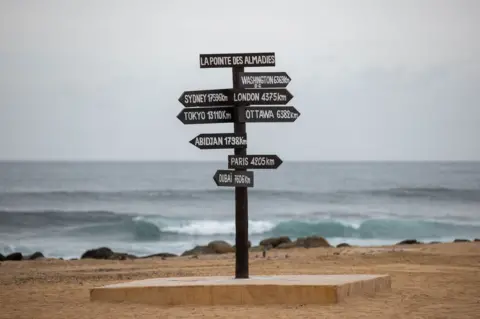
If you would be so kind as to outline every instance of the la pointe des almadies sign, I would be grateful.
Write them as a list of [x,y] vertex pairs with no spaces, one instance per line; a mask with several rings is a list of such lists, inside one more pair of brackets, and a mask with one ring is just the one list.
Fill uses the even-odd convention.
[[200,134],[189,142],[198,148],[206,150],[223,149],[234,149],[234,154],[228,156],[228,169],[220,169],[215,172],[213,178],[218,187],[235,187],[236,262],[235,278],[240,279],[249,278],[248,251],[248,187],[254,187],[254,172],[250,169],[276,169],[282,164],[282,160],[276,155],[247,155],[247,140],[246,123],[280,123],[293,122],[301,115],[295,107],[287,105],[294,96],[286,88],[292,79],[284,72],[245,72],[245,67],[275,67],[275,52],[261,53],[200,54],[200,68],[232,68],[232,88],[224,88],[209,90],[184,91],[178,100],[185,108],[176,116],[184,125],[199,124],[233,123],[233,133],[208,133]]

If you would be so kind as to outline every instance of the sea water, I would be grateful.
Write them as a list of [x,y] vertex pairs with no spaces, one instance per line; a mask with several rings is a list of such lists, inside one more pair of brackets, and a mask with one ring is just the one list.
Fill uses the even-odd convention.
[[[0,166],[0,253],[5,254],[17,251],[27,254],[38,250],[51,257],[78,258],[85,250],[106,245],[116,251],[140,255],[163,252],[180,253],[197,245],[205,244],[212,240],[225,240],[233,244],[235,240],[234,206],[234,188],[218,188],[212,179],[217,169],[226,169],[226,163],[162,162],[132,163],[106,162],[71,163],[3,162]],[[264,238],[272,236],[289,236],[293,239],[304,236],[321,235],[334,245],[343,242],[356,245],[372,245],[393,244],[403,239],[412,238],[425,241],[450,241],[456,238],[472,239],[480,236],[480,163],[396,163],[366,162],[360,163],[286,162],[275,170],[255,170],[255,187],[249,189],[249,227],[250,239],[254,245]]]

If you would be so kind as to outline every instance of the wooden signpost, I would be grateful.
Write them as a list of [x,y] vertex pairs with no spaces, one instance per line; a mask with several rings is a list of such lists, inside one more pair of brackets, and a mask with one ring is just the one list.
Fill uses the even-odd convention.
[[245,72],[245,67],[272,67],[276,66],[275,53],[271,52],[255,53],[200,54],[200,68],[232,68],[232,88],[208,90],[186,91],[180,96],[179,101],[185,108],[176,116],[184,125],[199,124],[234,123],[234,133],[210,133],[200,134],[189,142],[200,149],[234,149],[234,154],[228,156],[228,170],[217,170],[213,178],[218,187],[235,187],[235,204],[236,256],[235,278],[240,279],[249,278],[248,252],[248,187],[254,187],[254,172],[247,169],[276,169],[282,164],[282,160],[276,155],[247,155],[247,142],[246,123],[272,123],[293,122],[301,115],[294,106],[286,106],[294,96],[286,88],[292,79],[284,72]]

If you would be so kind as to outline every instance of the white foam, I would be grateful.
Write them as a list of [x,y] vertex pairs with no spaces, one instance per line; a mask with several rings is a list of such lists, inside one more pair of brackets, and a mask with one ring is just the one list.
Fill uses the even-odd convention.
[[[198,235],[235,235],[235,221],[222,221],[206,220],[204,221],[192,221],[186,224],[178,226],[169,226],[162,228],[162,231],[167,231],[176,232],[181,234]],[[249,221],[249,234],[261,234],[269,231],[274,228],[276,224],[272,222],[268,221]]]

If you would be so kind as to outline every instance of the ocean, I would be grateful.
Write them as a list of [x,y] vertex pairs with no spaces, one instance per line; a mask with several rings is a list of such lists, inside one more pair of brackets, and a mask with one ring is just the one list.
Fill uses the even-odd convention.
[[[226,240],[234,245],[234,188],[218,188],[212,179],[216,169],[226,169],[226,163],[186,162],[152,162],[145,163],[93,162],[79,163],[1,162],[0,167],[0,253],[5,255],[17,251],[28,254],[39,250],[49,257],[77,258],[88,249],[106,245],[116,251],[140,255],[167,252],[179,254],[193,246],[205,244],[212,240]],[[255,246],[263,238],[274,236],[289,236],[293,239],[303,236],[321,235],[334,245],[343,242],[360,246],[392,244],[409,237],[424,241],[451,241],[456,238],[471,239],[480,236],[480,163],[466,163],[310,162],[286,162],[275,170],[255,170],[255,188],[249,189],[249,225],[250,239]]]

